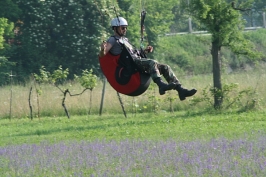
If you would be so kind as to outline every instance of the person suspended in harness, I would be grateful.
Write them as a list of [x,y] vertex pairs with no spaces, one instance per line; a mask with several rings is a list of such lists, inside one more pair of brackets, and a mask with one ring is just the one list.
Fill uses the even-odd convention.
[[[186,98],[194,95],[198,91],[195,89],[190,90],[182,87],[180,82],[172,70],[169,65],[160,63],[153,59],[145,58],[141,55],[141,51],[136,49],[133,45],[130,44],[129,40],[125,37],[127,30],[128,24],[127,20],[122,17],[117,17],[111,20],[111,26],[114,32],[114,33],[107,41],[102,43],[100,47],[101,49],[99,55],[100,58],[106,56],[104,55],[110,54],[115,56],[121,54],[122,50],[121,48],[121,44],[124,44],[132,57],[135,64],[141,72],[149,74],[152,79],[158,86],[159,90],[159,94],[161,95],[165,94],[166,91],[171,90],[176,90],[178,93],[180,101],[187,99]],[[144,50],[144,55],[153,51],[153,47],[149,45]],[[163,76],[167,82],[166,84],[162,79],[161,76]]]

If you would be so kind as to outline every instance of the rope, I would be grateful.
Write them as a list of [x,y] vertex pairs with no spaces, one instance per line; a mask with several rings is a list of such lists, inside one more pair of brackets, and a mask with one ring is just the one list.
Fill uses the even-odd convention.
[[141,31],[140,29],[141,37],[140,48],[144,48],[144,37],[145,39],[144,34],[145,28],[144,23],[146,15],[145,6],[145,1],[140,0],[140,23]]
[[145,1],[143,0],[144,1],[140,0],[140,7],[141,11],[145,11]]

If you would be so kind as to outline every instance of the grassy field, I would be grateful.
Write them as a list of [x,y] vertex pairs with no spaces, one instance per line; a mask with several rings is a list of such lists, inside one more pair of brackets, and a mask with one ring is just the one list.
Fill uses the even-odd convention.
[[266,115],[264,111],[250,112],[243,113],[235,112],[219,114],[190,113],[185,111],[172,113],[161,112],[156,114],[147,114],[129,115],[127,119],[121,114],[114,114],[99,116],[74,116],[70,119],[63,117],[46,117],[32,120],[26,119],[0,119],[0,172],[1,176],[264,176],[266,172],[266,151],[265,146],[266,138]]
[[92,141],[98,139],[114,140],[133,139],[146,139],[155,140],[178,139],[188,141],[198,139],[209,139],[221,137],[231,138],[238,138],[244,135],[252,137],[253,133],[264,130],[266,130],[266,119],[265,112],[261,111],[260,112],[236,113],[213,114],[213,115],[208,114],[180,112],[172,113],[168,113],[162,112],[158,114],[140,114],[136,116],[132,115],[126,118],[121,114],[116,114],[100,116],[80,116],[69,119],[62,117],[53,118],[47,117],[40,119],[36,119],[32,121],[28,119],[20,119],[10,120],[6,119],[0,121],[1,125],[0,135],[1,135],[0,145],[3,146],[15,144],[32,143],[39,143],[43,141],[56,142],[70,140],[88,140]]
[[[90,105],[90,92],[86,91],[82,95],[72,97],[68,95],[65,103],[70,115],[70,119],[67,118],[62,105],[63,94],[56,87],[47,84],[38,86],[41,90],[41,95],[37,95],[32,80],[24,85],[0,86],[0,177],[7,177],[45,177],[49,176],[56,177],[62,176],[67,177],[108,177],[118,176],[129,177],[196,176],[204,177],[211,176],[219,177],[230,176],[266,176],[266,81],[265,63],[255,66],[248,65],[243,61],[231,61],[231,53],[224,49],[222,55],[224,61],[222,80],[223,86],[233,84],[238,85],[235,89],[229,91],[224,100],[224,106],[228,108],[217,111],[212,110],[213,96],[204,94],[213,84],[212,74],[194,74],[211,72],[209,46],[196,44],[193,36],[188,40],[183,41],[172,38],[173,42],[166,39],[165,44],[172,44],[174,53],[165,53],[165,48],[161,48],[157,57],[170,64],[183,86],[189,88],[197,88],[198,92],[195,96],[184,101],[179,101],[177,93],[171,90],[161,97],[158,93],[158,88],[152,83],[150,87],[143,95],[136,97],[121,96],[128,118],[124,117],[118,97],[114,89],[107,83],[102,115],[99,116],[103,84],[99,79],[97,87],[92,91],[92,105]],[[79,84],[70,81],[59,86],[62,90],[67,89],[73,94],[81,93],[83,89]],[[171,61],[167,59],[180,57],[180,62],[189,61],[184,67],[195,69],[193,73],[186,73],[179,68],[177,61]],[[225,66],[229,64],[243,68],[237,72]],[[196,105],[192,104],[202,97],[210,98]],[[189,42],[183,50],[174,50],[185,44],[185,42]],[[32,106],[33,118],[31,121],[29,102]],[[250,89],[247,94],[240,98],[241,94]],[[188,47],[192,48],[193,52],[187,52]],[[257,33],[257,37],[261,39],[262,34]],[[206,54],[199,55],[200,51]],[[259,47],[264,46],[258,42]],[[29,90],[33,87],[31,95]],[[203,48],[199,51],[194,49]]]
[[[0,176],[7,177],[14,176],[77,176],[81,177],[94,176],[149,176],[153,177],[170,176],[266,176],[266,128],[265,73],[263,69],[252,70],[239,73],[223,74],[223,84],[238,83],[238,88],[229,94],[228,98],[234,98],[243,90],[251,87],[252,92],[241,100],[236,106],[230,106],[227,110],[217,111],[211,110],[212,105],[205,102],[192,106],[193,100],[202,97],[205,88],[212,85],[212,75],[199,75],[187,77],[179,77],[184,86],[189,88],[194,87],[198,89],[197,95],[182,102],[178,100],[176,92],[172,91],[163,96],[158,96],[158,90],[152,85],[146,93],[139,97],[130,97],[121,95],[128,118],[124,117],[116,92],[107,84],[103,110],[103,114],[99,117],[99,110],[102,87],[101,82],[93,92],[91,114],[88,114],[90,93],[86,91],[82,96],[72,97],[67,96],[66,105],[71,116],[67,118],[61,105],[62,101],[62,93],[54,87],[49,85],[42,85],[42,94],[39,98],[40,104],[40,117],[37,117],[37,100],[36,93],[32,93],[31,100],[34,114],[33,121],[29,117],[29,88],[33,85],[29,83],[24,86],[16,85],[12,86],[12,100],[11,99],[11,87],[1,87],[0,97],[1,101],[0,110]],[[75,83],[67,83],[62,87],[70,89],[71,93],[79,93],[83,89]],[[255,101],[255,107],[247,111],[246,102]],[[171,112],[169,98],[174,98]],[[224,103],[230,105],[230,101]]]
[[[197,110],[201,110],[211,107],[205,103],[207,102],[198,105],[192,108],[190,106],[192,100],[201,97],[204,89],[212,86],[212,75],[208,74],[209,75],[179,76],[178,77],[185,88],[197,88],[198,92],[194,97],[182,102],[179,101],[176,91],[171,91],[162,96],[159,95],[158,90],[153,82],[150,87],[143,95],[136,97],[132,97],[121,95],[127,113],[135,112],[140,113],[147,112],[145,113],[154,112],[154,109],[161,111],[170,111],[170,100],[172,100],[172,111]],[[224,73],[222,79],[223,85],[234,83],[238,84],[238,88],[228,95],[233,98],[236,97],[241,90],[250,89],[255,93],[243,98],[244,101],[253,99],[257,101],[257,105],[259,109],[264,109],[266,106],[265,94],[266,96],[266,85],[264,81],[266,80],[266,75],[264,71],[266,67],[263,67],[237,73]],[[0,118],[22,118],[29,117],[30,112],[29,105],[29,99],[30,87],[34,86],[34,84],[30,82],[25,85],[13,85],[11,91],[11,86],[0,87]],[[34,88],[31,95],[31,101],[33,112],[33,116],[35,119],[38,115],[38,109],[41,117],[61,117],[66,115],[62,106],[62,102],[63,94],[55,86],[47,85],[41,85],[42,94],[39,97],[39,107],[38,107],[37,96]],[[102,94],[102,82],[99,81],[97,87],[92,92],[92,105],[90,106],[90,91],[86,91],[83,95],[73,97],[67,96],[65,103],[70,115],[87,115],[90,108],[91,110],[91,115],[98,115],[99,112]],[[106,89],[103,108],[103,114],[121,114],[122,112],[120,104],[115,91],[108,83]],[[62,86],[62,89],[69,89],[72,94],[80,93],[83,89],[79,84],[70,82]],[[210,95],[211,102],[213,100]],[[229,103],[225,103],[226,106]]]

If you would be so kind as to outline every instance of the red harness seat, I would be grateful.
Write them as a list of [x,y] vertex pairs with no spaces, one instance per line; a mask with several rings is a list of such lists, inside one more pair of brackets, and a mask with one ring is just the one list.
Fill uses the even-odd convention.
[[[109,51],[109,53],[102,57],[101,58],[99,57],[100,66],[103,73],[106,77],[111,86],[118,92],[127,95],[132,96],[136,96],[140,95],[146,91],[149,86],[151,79],[149,74],[143,73],[137,70],[132,58],[129,54],[125,56],[125,55],[122,54],[123,52],[119,55],[112,55]],[[126,66],[125,64],[125,60],[129,61],[129,62]],[[124,56],[122,57],[120,59],[120,56]],[[123,62],[120,61],[123,60]]]

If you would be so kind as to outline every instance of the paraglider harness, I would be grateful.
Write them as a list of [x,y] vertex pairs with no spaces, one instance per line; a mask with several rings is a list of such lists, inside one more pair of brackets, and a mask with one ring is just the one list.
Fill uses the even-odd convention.
[[129,82],[130,76],[131,75],[137,72],[146,73],[140,69],[135,63],[135,60],[141,60],[141,58],[146,58],[146,56],[144,52],[140,50],[138,50],[132,45],[128,42],[127,38],[121,39],[120,37],[120,39],[115,36],[111,36],[114,37],[121,47],[122,52],[121,53],[118,62],[119,67],[117,69],[117,74],[116,72],[117,80],[120,84],[125,84]]
[[[151,80],[150,75],[141,70],[134,62],[136,60],[141,60],[141,58],[147,58],[144,51],[142,47],[138,50],[131,44],[130,44],[126,38],[122,39],[117,38],[116,36],[111,36],[114,37],[121,47],[122,52],[118,55],[114,55],[109,52],[104,56],[99,59],[101,68],[103,73],[106,77],[111,86],[117,91],[124,94],[131,96],[137,96],[145,92],[149,86]],[[143,42],[144,19],[146,13],[140,13],[145,15],[141,17],[141,28],[142,40]]]

